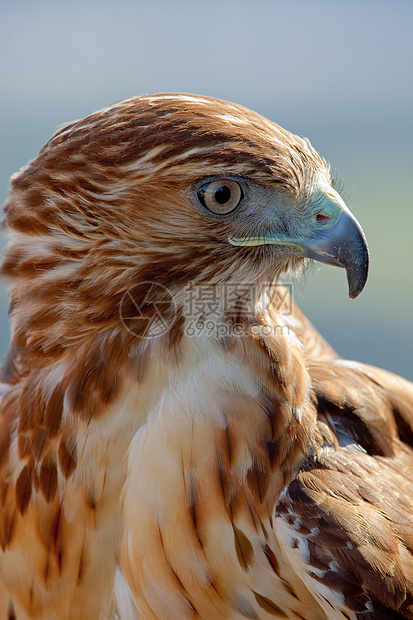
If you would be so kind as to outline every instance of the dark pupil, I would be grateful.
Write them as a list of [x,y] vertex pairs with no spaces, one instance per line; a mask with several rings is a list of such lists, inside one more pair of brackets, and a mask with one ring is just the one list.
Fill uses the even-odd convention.
[[228,186],[221,186],[220,188],[216,190],[215,194],[215,198],[216,202],[222,205],[229,201],[231,195],[231,191]]

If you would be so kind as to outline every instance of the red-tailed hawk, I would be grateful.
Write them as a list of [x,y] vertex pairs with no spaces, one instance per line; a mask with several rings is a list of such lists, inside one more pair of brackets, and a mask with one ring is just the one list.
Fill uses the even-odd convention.
[[3,368],[0,445],[0,619],[85,620],[171,620],[368,619],[413,618],[413,388],[408,382],[384,371],[339,358],[295,306],[279,278],[300,270],[312,259],[346,268],[351,298],[360,294],[368,274],[368,251],[362,230],[332,185],[329,167],[308,142],[238,105],[204,97],[163,93],[123,101],[59,130],[26,168],[14,176],[4,215],[10,238],[1,269],[10,289],[11,345]]

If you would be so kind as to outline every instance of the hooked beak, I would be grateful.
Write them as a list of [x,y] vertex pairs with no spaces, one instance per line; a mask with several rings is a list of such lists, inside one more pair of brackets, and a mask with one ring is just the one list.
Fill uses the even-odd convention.
[[313,234],[306,238],[293,238],[283,234],[265,235],[260,237],[238,238],[228,238],[229,243],[235,246],[253,246],[269,244],[286,245],[298,249],[303,256],[331,265],[342,267],[346,269],[349,289],[349,297],[354,300],[363,290],[367,279],[369,264],[369,255],[367,243],[361,226],[349,210],[340,196],[330,185],[321,186],[316,192],[312,201],[315,217],[315,225]]
[[305,256],[324,263],[342,267],[346,269],[349,289],[349,297],[354,300],[363,290],[367,279],[369,263],[369,256],[367,243],[362,229],[355,217],[348,211],[343,211],[332,228],[322,230],[310,240],[303,241],[301,245]]

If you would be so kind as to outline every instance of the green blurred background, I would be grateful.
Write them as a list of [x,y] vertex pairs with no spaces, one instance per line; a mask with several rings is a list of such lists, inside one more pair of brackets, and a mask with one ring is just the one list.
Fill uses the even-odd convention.
[[[9,176],[33,157],[59,124],[86,115],[111,102],[138,94],[165,91],[193,92],[235,101],[259,112],[297,134],[307,136],[337,172],[348,203],[365,229],[371,252],[371,273],[365,290],[355,302],[348,299],[344,270],[328,267],[314,267],[294,286],[296,298],[306,313],[342,356],[378,365],[413,379],[413,293],[412,289],[413,181],[413,2],[409,0],[339,0],[169,1],[47,1],[1,0],[0,5],[1,92],[0,103],[0,199],[6,198]],[[0,299],[0,355],[5,354],[8,338],[7,299],[3,290]]]

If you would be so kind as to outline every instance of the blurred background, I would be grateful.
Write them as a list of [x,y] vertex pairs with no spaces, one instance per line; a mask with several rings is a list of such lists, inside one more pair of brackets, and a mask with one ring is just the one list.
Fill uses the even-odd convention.
[[[296,299],[312,321],[342,356],[378,365],[413,379],[413,286],[412,263],[413,207],[412,191],[413,171],[413,2],[409,0],[234,0],[114,1],[0,0],[1,95],[0,100],[0,200],[6,198],[9,176],[33,157],[59,124],[87,115],[113,101],[144,93],[179,91],[203,94],[230,100],[251,108],[297,134],[306,136],[338,173],[344,197],[365,230],[371,253],[371,273],[364,292],[354,301],[348,300],[345,270],[316,266],[294,285]],[[7,298],[3,290],[0,299],[0,357],[4,355],[8,339]]]

